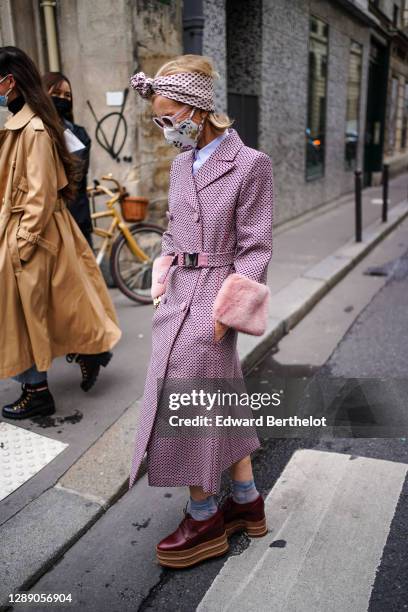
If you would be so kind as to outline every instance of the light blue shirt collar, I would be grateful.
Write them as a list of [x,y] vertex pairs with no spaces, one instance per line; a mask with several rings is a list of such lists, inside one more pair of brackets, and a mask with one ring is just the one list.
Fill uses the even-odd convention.
[[226,129],[222,134],[214,139],[209,143],[205,146],[200,149],[195,149],[194,152],[193,176],[215,150],[219,145],[227,136],[229,132]]

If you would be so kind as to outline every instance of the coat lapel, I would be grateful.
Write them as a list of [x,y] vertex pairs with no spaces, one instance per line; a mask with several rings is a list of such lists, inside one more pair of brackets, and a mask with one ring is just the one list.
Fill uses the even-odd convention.
[[23,128],[35,115],[34,111],[30,108],[28,104],[26,103],[19,112],[9,118],[6,122],[4,126],[7,130],[18,130]]
[[194,159],[193,149],[184,153],[179,156],[179,175],[181,180],[178,183],[178,188],[183,192],[178,194],[178,200],[184,199],[192,207],[193,211],[199,214],[199,204],[196,187],[192,171],[192,167]]
[[0,129],[0,148],[8,133],[8,130],[6,129]]
[[208,185],[217,180],[234,168],[234,161],[237,154],[244,145],[236,130],[230,128],[227,136],[199,169],[194,177],[192,173],[192,167],[194,159],[193,149],[179,155],[177,159],[179,165],[178,169],[179,179],[177,188],[183,191],[176,194],[176,200],[182,199],[188,203],[196,214],[198,219],[200,215],[200,207],[198,195],[199,191]]
[[230,128],[228,136],[224,139],[205,162],[199,169],[194,178],[196,190],[198,192],[230,171],[234,166],[234,161],[238,151],[245,145],[235,130]]

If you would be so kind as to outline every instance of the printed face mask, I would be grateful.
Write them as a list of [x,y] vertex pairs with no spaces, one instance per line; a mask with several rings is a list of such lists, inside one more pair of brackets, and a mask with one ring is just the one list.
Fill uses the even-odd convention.
[[163,128],[164,136],[167,142],[177,148],[186,149],[196,148],[204,123],[205,116],[199,124],[197,124],[191,119],[196,109],[194,107],[189,117],[178,124],[177,128],[165,126]]
[[[14,88],[10,87],[8,91],[4,95],[0,95],[0,106],[3,107],[7,107],[8,103],[8,96],[12,90]],[[1,83],[6,79],[7,79],[9,75],[7,75],[1,79],[0,82]]]

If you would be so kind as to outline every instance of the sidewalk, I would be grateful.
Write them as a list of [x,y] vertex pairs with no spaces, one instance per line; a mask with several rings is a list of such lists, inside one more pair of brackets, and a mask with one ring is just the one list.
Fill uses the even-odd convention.
[[[0,502],[0,516],[8,515],[0,529],[3,553],[0,574],[0,607],[6,604],[8,593],[19,588],[27,589],[93,524],[120,495],[126,492],[138,405],[143,391],[143,378],[139,371],[133,392],[132,404],[113,408],[113,415],[106,416],[100,437],[90,437],[82,449],[75,448],[75,443],[70,444],[70,452],[64,451],[61,456],[67,455],[71,460],[40,494],[30,494],[28,502],[15,503],[17,492]],[[268,279],[272,294],[268,330],[261,338],[240,335],[238,343],[239,353],[245,372],[261,359],[263,354],[297,323],[341,278],[408,214],[407,190],[408,173],[391,180],[389,190],[390,201],[388,223],[381,223],[381,187],[368,188],[363,193],[363,242],[354,242],[354,197],[346,197],[274,230],[274,251]],[[136,312],[115,290],[115,304],[126,310],[126,317],[133,322],[129,329],[129,342],[138,343],[138,354],[145,368],[150,354],[150,331],[151,307],[138,307]],[[12,425],[25,427],[25,422]]]
[[241,334],[238,341],[238,348],[244,371],[248,371],[268,350],[274,344],[296,324],[328,291],[408,214],[407,190],[408,175],[404,174],[397,177],[390,183],[388,219],[387,223],[381,223],[382,207],[382,187],[372,187],[363,191],[362,204],[363,225],[362,242],[355,242],[355,217],[354,196],[342,198],[318,211],[307,220],[303,219],[291,222],[275,231],[272,262],[269,269],[268,280],[272,295],[268,329],[261,339]]

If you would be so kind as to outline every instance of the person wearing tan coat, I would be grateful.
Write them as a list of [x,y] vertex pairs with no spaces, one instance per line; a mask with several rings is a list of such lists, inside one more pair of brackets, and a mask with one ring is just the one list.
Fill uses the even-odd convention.
[[3,407],[2,415],[10,419],[55,413],[55,405],[47,384],[47,371],[55,357],[66,355],[80,364],[83,378],[81,385],[87,391],[94,383],[101,366],[106,366],[112,355],[110,351],[121,337],[117,316],[104,281],[90,247],[67,208],[67,202],[75,196],[76,162],[67,149],[62,128],[52,102],[43,89],[40,75],[35,65],[23,51],[14,47],[0,47],[0,104],[7,105],[11,115],[0,134],[0,272],[3,286],[0,295],[0,378],[12,377],[22,383],[22,395],[17,401]]

